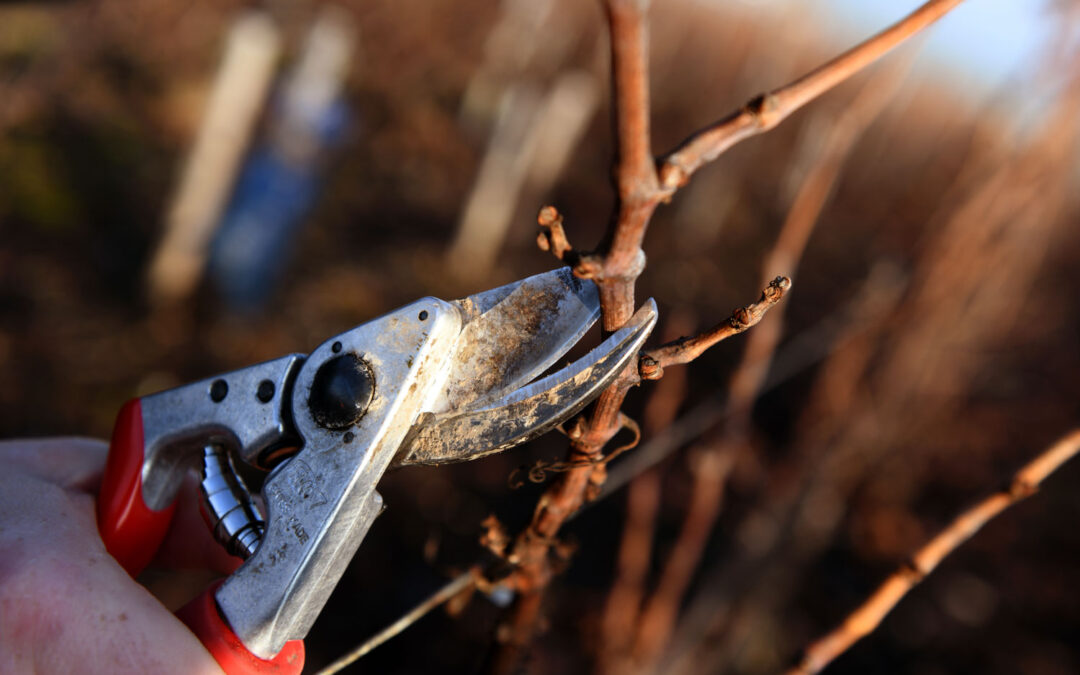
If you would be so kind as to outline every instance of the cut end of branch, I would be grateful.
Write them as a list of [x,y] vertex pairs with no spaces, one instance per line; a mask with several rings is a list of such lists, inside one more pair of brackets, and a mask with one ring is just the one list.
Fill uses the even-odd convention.
[[575,250],[568,240],[563,223],[563,215],[553,206],[548,205],[543,207],[538,214],[537,221],[541,228],[537,238],[537,245],[541,250],[550,252],[558,259],[571,266],[577,278],[599,280],[603,278],[603,259],[591,253],[581,253]]
[[771,307],[781,300],[783,296],[791,287],[792,283],[790,278],[783,276],[776,276],[763,291],[761,296],[757,302],[733,312],[733,320],[737,319],[742,327],[744,329],[757,323]]
[[569,243],[563,225],[563,217],[554,206],[547,205],[540,210],[537,219],[538,223],[542,229],[538,236],[537,243],[541,250],[551,252],[560,260],[564,260],[567,253],[572,252],[573,248]]
[[662,378],[664,373],[664,368],[658,361],[647,354],[642,354],[639,360],[639,375],[644,380],[658,380]]

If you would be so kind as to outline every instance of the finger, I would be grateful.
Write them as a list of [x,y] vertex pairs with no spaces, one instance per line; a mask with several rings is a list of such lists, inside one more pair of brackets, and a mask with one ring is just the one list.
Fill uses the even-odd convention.
[[[63,488],[80,492],[95,493],[100,483],[109,447],[107,443],[94,439],[74,437],[57,437],[0,441],[0,465],[6,470],[37,478]],[[197,479],[190,473],[185,479],[178,495],[179,500],[173,521],[154,562],[155,566],[171,569],[207,569],[223,574],[232,573],[243,561],[230,555],[215,540],[200,512],[200,499]]]
[[85,492],[95,492],[100,483],[108,451],[108,444],[100,440],[80,437],[56,437],[0,441],[0,463],[5,469],[40,478],[45,481],[67,489]]
[[134,583],[112,557],[107,554],[97,534],[92,496],[68,491],[35,475],[6,470],[0,477],[0,605],[6,609],[0,613],[0,672],[99,672],[220,673],[219,668],[195,636],[144,589]]

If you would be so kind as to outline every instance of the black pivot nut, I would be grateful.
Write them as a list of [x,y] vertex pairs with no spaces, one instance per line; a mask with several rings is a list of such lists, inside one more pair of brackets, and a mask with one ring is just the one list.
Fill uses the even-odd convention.
[[320,366],[314,377],[308,401],[308,405],[317,424],[324,428],[332,430],[341,430],[349,428],[363,417],[373,397],[374,389],[374,377],[369,365],[354,353],[346,353],[328,360]]

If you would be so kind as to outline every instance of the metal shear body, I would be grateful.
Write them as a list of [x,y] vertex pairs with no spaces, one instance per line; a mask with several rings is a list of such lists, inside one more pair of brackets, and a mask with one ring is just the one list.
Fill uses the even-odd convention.
[[[148,564],[167,530],[178,488],[189,469],[200,468],[206,516],[220,543],[246,561],[231,575],[179,613],[228,672],[300,672],[303,640],[383,505],[376,484],[390,467],[470,460],[511,447],[547,431],[580,410],[619,375],[637,353],[656,321],[656,306],[650,299],[623,328],[573,364],[537,380],[584,335],[599,315],[596,287],[563,268],[452,302],[427,297],[328,340],[307,355],[295,354],[129,402],[118,416],[99,504],[99,527],[108,550],[134,575]],[[267,472],[261,491],[261,510],[235,469],[238,461]]]

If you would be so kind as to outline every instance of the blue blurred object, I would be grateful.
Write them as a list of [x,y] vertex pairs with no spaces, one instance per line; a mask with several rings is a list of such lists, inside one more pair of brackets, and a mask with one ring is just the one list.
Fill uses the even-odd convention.
[[[263,306],[290,257],[291,246],[317,198],[322,179],[319,160],[332,144],[328,142],[321,143],[317,153],[306,162],[292,162],[266,139],[261,139],[244,166],[213,243],[209,264],[211,276],[230,308],[241,311],[256,311]],[[344,118],[344,105],[338,105],[334,110],[337,116]]]
[[351,50],[351,38],[341,16],[325,15],[319,19],[308,37],[306,50],[287,81],[283,83],[271,109],[270,116],[245,163],[219,226],[209,255],[209,275],[231,310],[254,313],[264,306],[289,261],[295,239],[319,195],[327,154],[341,140],[350,112],[339,96]]

